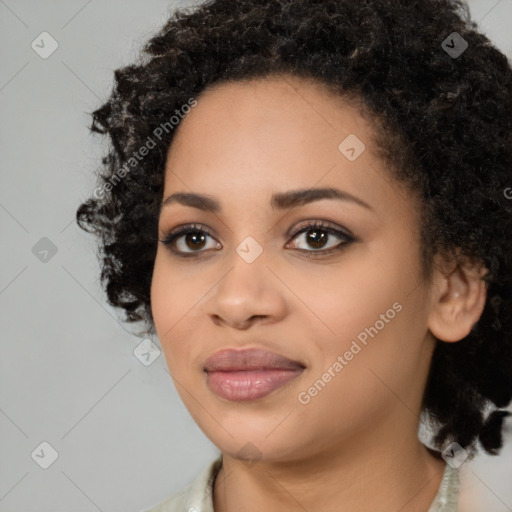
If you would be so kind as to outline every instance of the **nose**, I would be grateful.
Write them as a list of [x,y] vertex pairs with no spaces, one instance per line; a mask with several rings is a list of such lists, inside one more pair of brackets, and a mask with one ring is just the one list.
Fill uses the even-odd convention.
[[230,269],[210,293],[205,306],[206,312],[216,326],[227,326],[241,330],[246,330],[255,323],[265,324],[277,322],[285,316],[287,311],[287,303],[284,293],[286,288],[267,265],[267,261],[260,257],[251,263],[247,263],[236,253]]

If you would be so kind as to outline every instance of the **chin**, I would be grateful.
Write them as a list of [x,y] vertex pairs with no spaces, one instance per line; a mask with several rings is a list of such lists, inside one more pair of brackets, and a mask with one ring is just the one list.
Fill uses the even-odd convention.
[[[214,445],[224,454],[236,459],[259,460],[293,460],[308,447],[307,439],[301,439],[296,435],[291,435],[288,429],[281,429],[280,423],[287,414],[283,414],[279,420],[265,421],[259,421],[255,423],[254,419],[248,418],[245,422],[238,413],[238,418],[232,421],[223,420],[220,426],[209,418],[205,418],[205,422],[199,425],[201,429]],[[298,430],[295,424],[294,429]]]

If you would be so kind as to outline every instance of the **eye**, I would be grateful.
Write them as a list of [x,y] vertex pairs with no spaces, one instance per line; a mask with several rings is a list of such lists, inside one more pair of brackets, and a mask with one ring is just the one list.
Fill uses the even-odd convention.
[[[176,254],[186,257],[197,252],[204,248],[206,236],[211,238],[211,234],[200,225],[185,225],[177,228],[166,235],[160,242],[167,246]],[[184,250],[187,248],[191,248],[191,252]],[[217,248],[221,248],[218,242],[216,244]]]
[[[343,231],[326,224],[322,221],[316,221],[305,225],[294,234],[292,239],[296,238],[300,235],[305,235],[304,239],[306,244],[309,244],[310,247],[314,247],[317,250],[303,249],[299,249],[303,252],[307,252],[315,256],[319,253],[322,255],[328,254],[342,249],[347,245],[355,241],[354,237]],[[336,238],[342,241],[335,244],[329,244],[332,238]]]
[[[305,234],[305,242],[315,249],[299,249],[299,251],[309,253],[308,255],[325,255],[342,249],[347,245],[355,241],[354,237],[343,231],[326,224],[322,221],[316,221],[307,224],[293,234],[292,240],[296,238],[300,235]],[[208,248],[206,242],[207,238],[213,238],[206,228],[200,225],[195,224],[181,226],[168,233],[160,242],[169,247],[171,251],[180,256],[184,257],[195,256],[195,253],[205,252],[201,249],[209,248],[220,249],[222,245],[216,241]],[[336,238],[341,241],[334,245],[329,246],[330,238]]]

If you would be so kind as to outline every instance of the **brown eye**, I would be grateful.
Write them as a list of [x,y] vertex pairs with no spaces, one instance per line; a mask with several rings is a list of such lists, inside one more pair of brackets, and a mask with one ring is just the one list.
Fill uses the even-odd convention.
[[[299,248],[299,252],[304,252],[314,256],[326,255],[342,249],[357,239],[343,231],[321,222],[317,222],[308,224],[295,233],[291,240],[298,238],[300,234],[304,236],[306,248]],[[206,252],[204,249],[221,249],[221,244],[217,242],[207,230],[199,225],[185,225],[175,229],[165,236],[160,242],[169,247],[171,251],[179,256],[187,257]],[[212,238],[212,244],[208,248],[208,238]]]
[[[307,225],[294,234],[293,239],[297,238],[300,235],[304,235],[305,244],[308,245],[303,249],[299,249],[305,252],[327,254],[340,249],[356,240],[353,237],[342,231],[322,223],[313,223],[308,225]],[[336,239],[341,240],[340,242],[336,243]],[[331,242],[331,240],[335,243],[328,246]]]
[[204,244],[205,239],[205,235],[198,232],[192,232],[184,235],[184,244],[189,248],[193,249],[193,250],[202,248]]
[[[182,255],[187,255],[201,252],[205,248],[207,239],[213,237],[204,229],[197,226],[192,226],[182,226],[172,231],[168,234],[160,242],[167,246],[170,246],[171,250],[176,253]],[[220,244],[217,243],[215,247],[220,248]]]

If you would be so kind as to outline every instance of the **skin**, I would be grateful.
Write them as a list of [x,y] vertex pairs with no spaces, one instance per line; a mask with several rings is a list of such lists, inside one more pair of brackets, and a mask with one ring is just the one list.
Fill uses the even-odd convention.
[[[179,239],[178,248],[194,256],[184,259],[159,242],[150,292],[156,331],[177,390],[194,420],[223,454],[223,466],[214,483],[214,511],[308,510],[323,511],[427,511],[439,488],[445,463],[418,441],[420,406],[436,337],[450,343],[465,337],[484,309],[486,291],[481,268],[440,259],[431,280],[423,281],[420,264],[420,204],[417,197],[397,182],[373,150],[371,121],[361,115],[354,103],[331,94],[322,85],[285,74],[269,78],[218,85],[206,91],[179,126],[168,155],[163,198],[180,191],[213,195],[223,208],[215,214],[173,202],[162,208],[159,220],[159,239],[178,226],[195,222],[211,231],[201,246]],[[306,368],[298,377],[261,400],[236,403],[221,398],[208,389],[203,362],[220,349],[259,346],[305,364]],[[306,404],[299,403],[298,394],[309,389],[365,329],[373,325],[397,302],[403,307],[359,352]],[[349,201],[323,199],[288,210],[272,210],[269,199],[274,193],[313,187],[334,187],[351,193],[371,205],[371,210]],[[294,237],[307,221],[325,220],[333,227],[350,231],[357,240],[326,256],[319,253],[339,244],[342,239],[330,234],[324,248],[308,243],[307,232]],[[367,147],[356,160],[350,162],[337,147],[350,134],[355,134]],[[235,249],[251,235],[264,251],[250,264]],[[251,442],[253,461],[247,462],[238,451],[247,454]]]

